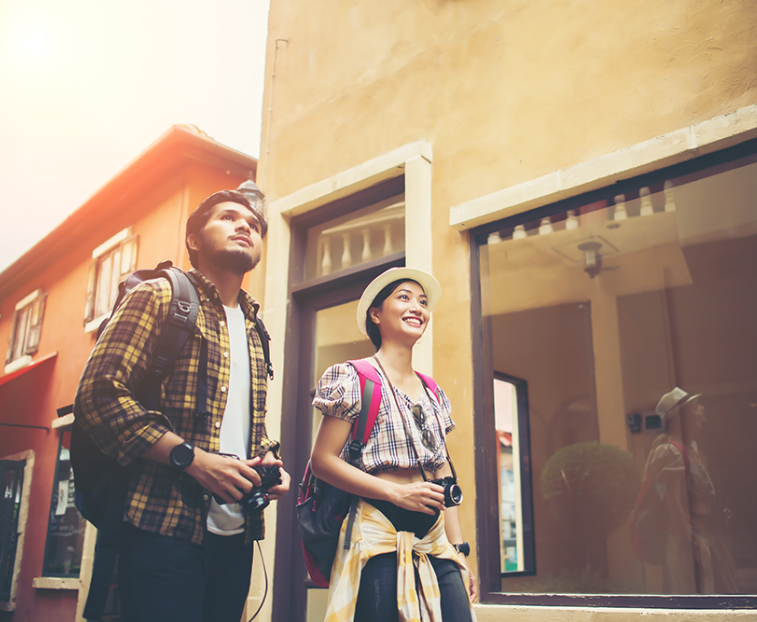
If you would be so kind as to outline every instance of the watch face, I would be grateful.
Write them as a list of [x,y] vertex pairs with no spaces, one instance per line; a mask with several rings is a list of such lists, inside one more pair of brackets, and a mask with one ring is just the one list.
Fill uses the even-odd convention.
[[170,457],[172,465],[182,469],[187,467],[192,462],[194,455],[194,448],[187,443],[183,443],[176,446],[171,450]]

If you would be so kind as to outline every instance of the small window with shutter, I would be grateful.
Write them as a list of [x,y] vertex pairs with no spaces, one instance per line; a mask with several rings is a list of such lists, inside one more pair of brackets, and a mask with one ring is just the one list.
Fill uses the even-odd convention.
[[38,351],[45,308],[46,296],[40,288],[23,299],[16,305],[8,347],[6,359],[6,365],[19,361],[27,357],[30,363],[31,356]]
[[89,270],[84,322],[86,332],[95,331],[103,320],[108,316],[118,295],[118,286],[129,274],[135,270],[138,244],[138,236],[131,235],[131,229],[125,229],[93,251],[93,261]]

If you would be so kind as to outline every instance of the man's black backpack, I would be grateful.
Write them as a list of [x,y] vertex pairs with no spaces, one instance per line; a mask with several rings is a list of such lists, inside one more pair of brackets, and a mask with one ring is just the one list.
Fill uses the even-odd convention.
[[[119,545],[124,508],[128,485],[129,470],[101,452],[75,419],[71,431],[71,463],[74,473],[76,505],[82,516],[99,528],[89,592],[83,617],[88,620],[100,620],[103,614],[115,565]],[[119,285],[119,293],[110,316],[100,326],[97,334],[99,338],[105,327],[127,294],[140,283],[157,278],[169,279],[173,292],[168,314],[158,337],[150,366],[138,390],[137,398],[147,409],[157,409],[161,383],[169,374],[188,338],[195,333],[200,302],[197,290],[187,274],[169,261],[163,261],[153,270],[137,270]],[[204,415],[207,410],[207,365],[201,361],[199,367],[197,412]],[[270,338],[261,319],[256,318],[256,328],[262,344],[267,373],[273,379],[273,373],[269,351]],[[78,416],[77,408],[75,404],[59,410],[59,415],[71,412]],[[206,359],[206,345],[203,344],[201,358]]]

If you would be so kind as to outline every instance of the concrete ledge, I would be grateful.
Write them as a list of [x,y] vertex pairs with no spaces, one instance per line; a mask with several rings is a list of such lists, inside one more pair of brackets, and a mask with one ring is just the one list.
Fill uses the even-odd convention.
[[583,608],[557,607],[533,607],[498,605],[475,605],[475,611],[478,622],[547,622],[638,622],[642,620],[646,622],[702,622],[734,620],[741,622],[757,622],[757,612],[750,610],[687,610],[587,607]]
[[76,578],[44,577],[38,577],[33,579],[32,584],[33,587],[39,589],[66,590],[79,590],[81,583],[80,579]]
[[323,180],[272,202],[269,207],[269,214],[279,214],[288,219],[316,208],[324,204],[350,195],[388,179],[404,174],[405,163],[415,157],[420,156],[432,163],[432,147],[428,142],[421,140],[406,145]]
[[452,207],[450,211],[450,225],[460,230],[465,230],[609,185],[619,180],[646,173],[735,145],[750,139],[757,137],[757,105],[752,105],[692,126],[687,127],[605,155]]

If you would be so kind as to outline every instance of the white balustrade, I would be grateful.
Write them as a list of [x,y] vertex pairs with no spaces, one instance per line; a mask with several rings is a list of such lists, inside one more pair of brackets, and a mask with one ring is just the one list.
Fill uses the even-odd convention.
[[674,194],[674,186],[672,181],[668,180],[664,182],[665,208],[665,212],[675,212],[676,208]]
[[615,196],[615,207],[613,220],[620,221],[628,219],[625,203],[625,195],[620,194]]
[[370,235],[370,229],[365,227],[362,231],[363,246],[361,258],[363,262],[368,262],[371,258]]
[[342,233],[343,247],[343,251],[341,261],[341,269],[345,269],[352,266],[352,259],[350,239],[351,237],[350,233]]
[[331,241],[329,237],[325,236],[322,238],[323,242],[323,256],[321,264],[321,274],[326,275],[330,274],[332,269],[331,250]]
[[642,187],[640,190],[641,207],[640,208],[640,216],[650,216],[654,214],[654,209],[652,201],[649,187]]

